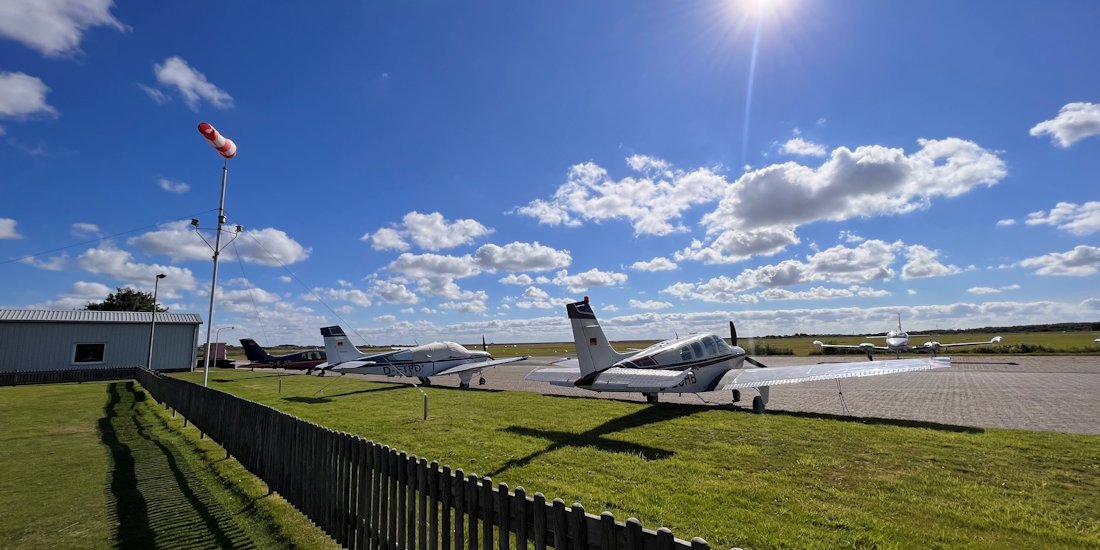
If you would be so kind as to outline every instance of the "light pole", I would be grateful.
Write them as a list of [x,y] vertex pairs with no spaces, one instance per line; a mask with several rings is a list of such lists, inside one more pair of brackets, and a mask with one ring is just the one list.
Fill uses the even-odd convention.
[[218,328],[215,332],[215,336],[214,343],[217,344],[220,340],[220,332],[223,330],[234,330],[236,326],[224,326]]
[[149,343],[146,367],[148,370],[152,370],[152,363],[155,326],[155,316],[157,312],[157,297],[159,286],[159,281],[167,276],[162,273],[156,275],[154,289],[153,301],[151,317]]

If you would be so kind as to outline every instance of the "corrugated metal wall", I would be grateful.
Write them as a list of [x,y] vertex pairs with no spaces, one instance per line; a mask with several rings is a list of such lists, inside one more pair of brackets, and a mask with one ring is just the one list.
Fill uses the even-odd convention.
[[[0,322],[0,372],[54,370],[80,368],[112,368],[145,365],[148,351],[149,324],[143,323]],[[153,367],[157,370],[188,370],[194,363],[198,338],[199,324],[165,324],[157,323],[155,336]],[[106,343],[103,363],[72,363],[75,343]]]

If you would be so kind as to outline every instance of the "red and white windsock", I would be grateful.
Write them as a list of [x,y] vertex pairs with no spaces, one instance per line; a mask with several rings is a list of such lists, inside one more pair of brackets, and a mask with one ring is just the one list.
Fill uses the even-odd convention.
[[198,129],[201,133],[219,153],[222,156],[227,159],[233,158],[236,154],[237,148],[233,141],[223,136],[209,123],[203,122],[198,125]]

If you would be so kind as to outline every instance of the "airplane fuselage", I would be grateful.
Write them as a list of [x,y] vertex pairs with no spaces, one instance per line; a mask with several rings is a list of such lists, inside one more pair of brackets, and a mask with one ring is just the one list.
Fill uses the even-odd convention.
[[[712,334],[702,334],[657,343],[613,364],[609,368],[677,370],[690,370],[681,382],[675,386],[659,390],[654,393],[690,393],[712,391],[727,372],[744,367],[746,352],[738,346],[730,346],[721,338]],[[602,382],[600,376],[606,369],[592,373],[576,381],[575,387],[597,391],[615,391]]]
[[393,377],[398,376],[404,376],[414,378],[433,376],[441,372],[463,364],[483,361],[489,358],[488,354],[463,358],[453,358],[437,360],[419,361],[379,361],[378,364],[358,366],[353,368],[341,369],[342,372],[377,375]]

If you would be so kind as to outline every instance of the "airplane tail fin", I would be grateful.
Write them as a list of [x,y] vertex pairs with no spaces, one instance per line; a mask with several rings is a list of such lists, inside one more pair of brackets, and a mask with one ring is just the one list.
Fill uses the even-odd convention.
[[586,375],[603,370],[629,355],[616,352],[610,345],[598,321],[586,296],[583,301],[567,304],[567,311],[574,337],[577,357],[582,375]]
[[327,362],[332,365],[354,360],[361,358],[363,355],[349,340],[340,326],[332,326],[328,327],[322,327],[320,330],[324,340],[326,353]]
[[273,360],[273,357],[271,356],[260,346],[252,339],[241,339],[240,342],[245,352],[246,358],[253,363],[260,363]]

